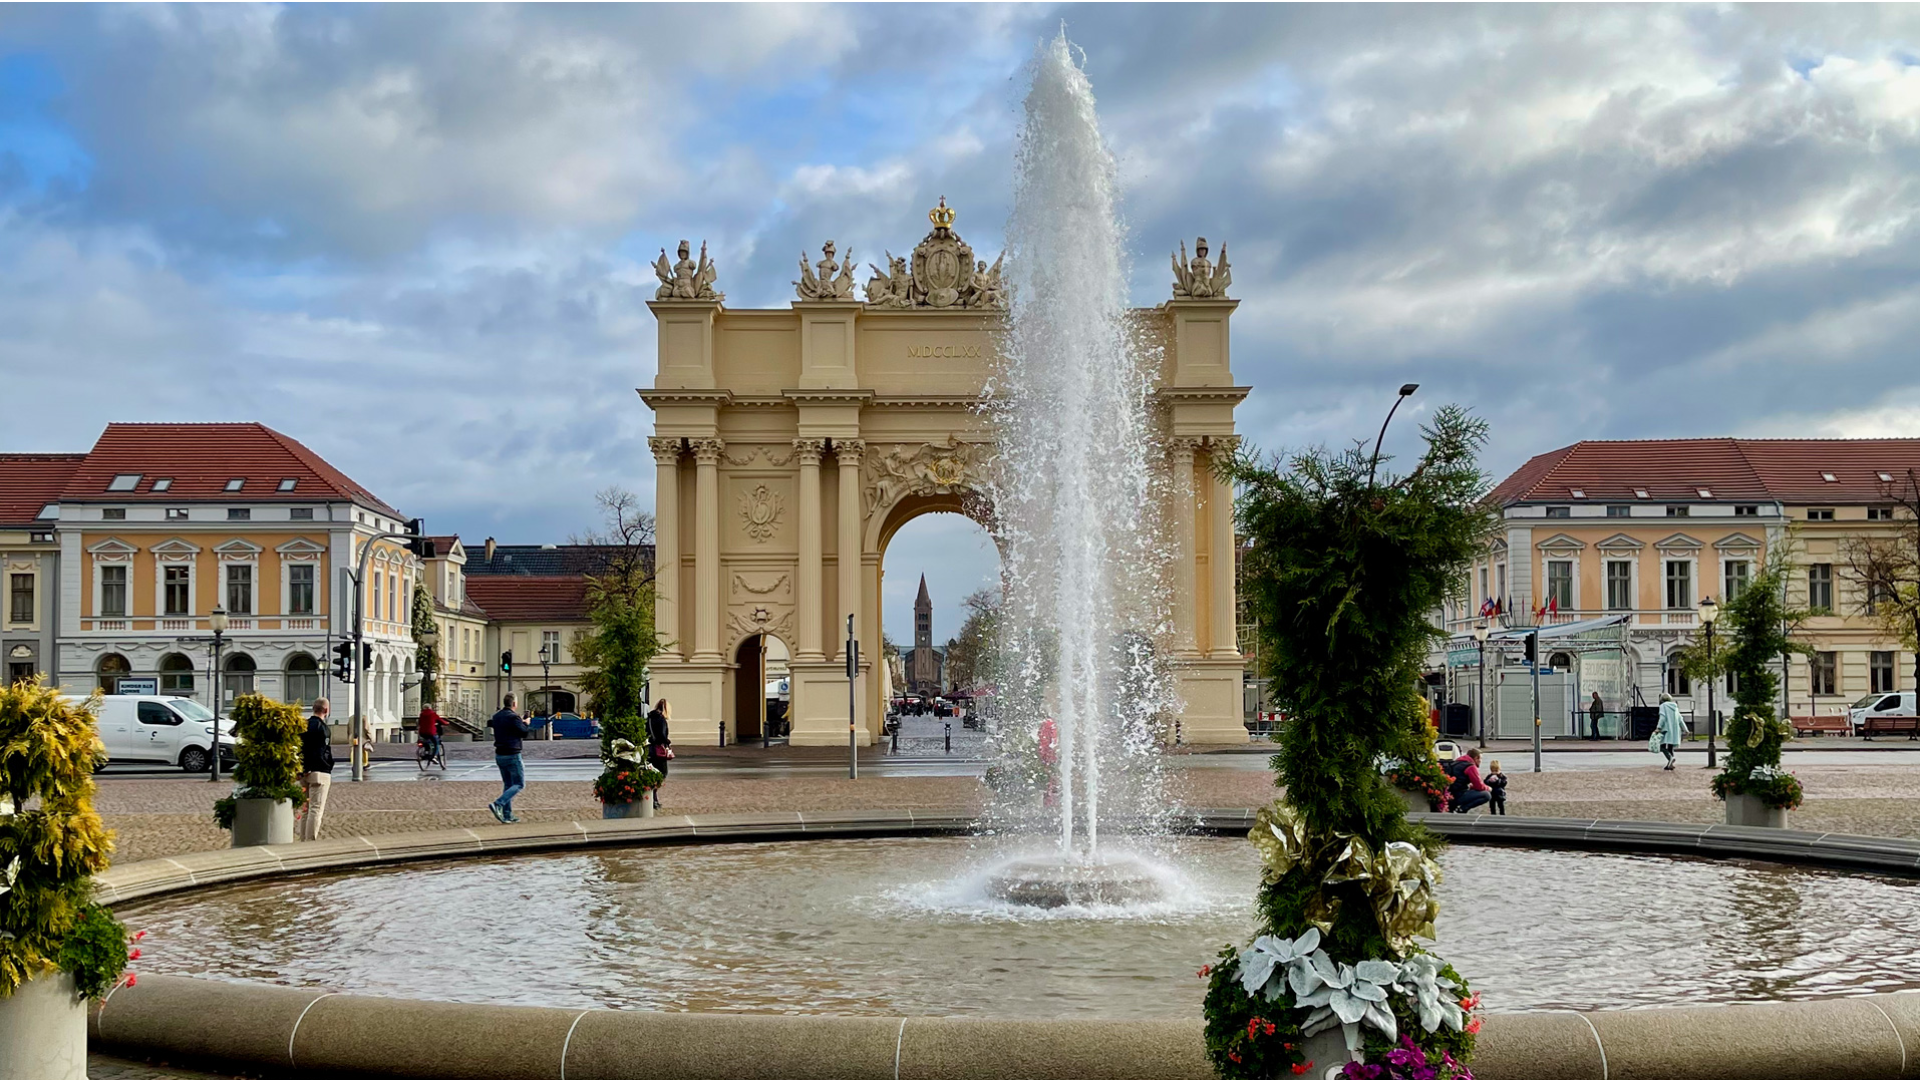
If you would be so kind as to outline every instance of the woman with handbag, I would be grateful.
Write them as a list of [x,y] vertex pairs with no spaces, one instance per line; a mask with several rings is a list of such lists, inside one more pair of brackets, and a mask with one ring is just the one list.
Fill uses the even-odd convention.
[[[647,751],[649,760],[660,771],[663,781],[669,770],[669,764],[674,755],[671,745],[669,726],[670,710],[669,703],[663,698],[656,702],[654,709],[647,715],[646,722]],[[653,790],[654,807],[657,811],[660,807],[659,786]]]

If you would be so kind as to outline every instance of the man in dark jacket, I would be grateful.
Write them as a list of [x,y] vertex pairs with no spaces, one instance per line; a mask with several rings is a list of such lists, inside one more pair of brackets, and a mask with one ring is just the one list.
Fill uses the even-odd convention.
[[525,787],[524,768],[521,751],[523,739],[531,734],[531,729],[514,709],[515,699],[512,693],[504,696],[502,709],[489,718],[489,726],[493,733],[496,761],[503,781],[503,793],[488,806],[490,811],[501,823],[517,823],[521,820],[512,815],[511,801]]
[[300,840],[317,840],[330,786],[330,775],[334,763],[331,747],[331,731],[326,719],[330,713],[330,702],[323,697],[315,700],[302,737],[303,783],[307,798],[305,814],[301,823]]
[[1591,730],[1588,736],[1589,740],[1597,740],[1601,738],[1600,726],[1606,712],[1605,706],[1598,690],[1593,691],[1588,713],[1591,723]]

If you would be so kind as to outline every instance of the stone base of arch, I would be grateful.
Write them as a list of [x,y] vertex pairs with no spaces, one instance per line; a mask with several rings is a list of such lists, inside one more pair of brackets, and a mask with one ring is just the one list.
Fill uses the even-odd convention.
[[[844,662],[811,663],[790,661],[792,693],[790,746],[846,746],[848,741],[848,689]],[[855,745],[866,746],[874,744],[875,735],[866,722],[872,711],[863,699],[860,714],[861,723],[855,729]],[[871,664],[863,661],[855,689],[864,699],[874,672]]]
[[1192,745],[1226,745],[1247,743],[1250,737],[1244,721],[1244,660],[1236,657],[1229,659],[1192,659],[1177,662],[1175,668],[1176,685],[1184,707],[1177,722],[1179,742]]

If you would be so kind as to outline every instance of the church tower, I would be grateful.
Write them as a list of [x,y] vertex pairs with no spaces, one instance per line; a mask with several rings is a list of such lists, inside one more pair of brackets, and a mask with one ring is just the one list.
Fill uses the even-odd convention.
[[906,677],[909,691],[917,694],[936,695],[942,692],[943,652],[934,648],[931,623],[932,615],[932,604],[923,573],[914,607],[914,646],[906,659]]
[[915,629],[914,646],[916,650],[931,649],[932,643],[931,621],[932,605],[924,575],[920,579],[918,595],[914,607],[914,617]]

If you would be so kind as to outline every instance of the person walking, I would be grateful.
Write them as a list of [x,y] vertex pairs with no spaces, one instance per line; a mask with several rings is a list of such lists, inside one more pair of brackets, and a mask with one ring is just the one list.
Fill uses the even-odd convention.
[[1599,692],[1594,690],[1588,711],[1591,722],[1591,731],[1588,737],[1591,741],[1601,739],[1600,726],[1606,711]]
[[1658,723],[1649,740],[1649,751],[1663,754],[1666,760],[1664,771],[1673,771],[1675,767],[1675,751],[1683,739],[1685,730],[1677,704],[1669,694],[1663,693],[1660,698]]
[[[670,727],[670,705],[664,698],[657,701],[646,719],[647,754],[650,762],[660,771],[663,783],[669,769],[669,762],[675,757],[671,748]],[[656,786],[653,792],[653,805],[656,810],[660,809],[660,787]]]
[[314,701],[301,741],[302,753],[302,783],[306,796],[305,812],[301,822],[299,839],[310,841],[318,839],[330,785],[334,759],[331,747],[331,731],[326,719],[330,713],[330,704],[327,698],[319,698]]
[[514,709],[515,696],[507,693],[503,698],[503,707],[490,718],[489,726],[493,733],[496,763],[503,782],[503,793],[487,807],[501,823],[517,823],[521,821],[512,814],[512,801],[525,787],[524,766],[522,756],[522,741],[531,734],[531,728]]

